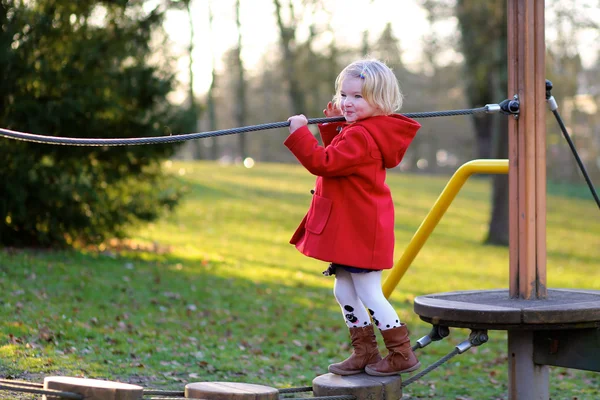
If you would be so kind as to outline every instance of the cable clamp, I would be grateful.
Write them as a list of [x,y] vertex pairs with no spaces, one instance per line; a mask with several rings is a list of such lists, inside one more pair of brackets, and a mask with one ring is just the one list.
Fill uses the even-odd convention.
[[483,344],[488,341],[488,337],[487,330],[472,330],[469,336],[469,339],[462,342],[455,347],[459,354],[461,354],[465,352],[471,348],[475,346],[475,347]]
[[434,341],[439,341],[446,337],[450,334],[448,327],[444,326],[437,325],[433,325],[432,329],[429,334],[421,338],[416,341],[416,345],[415,347],[419,349],[425,347]]
[[557,110],[558,108],[557,102],[551,93],[553,86],[552,82],[546,78],[545,82],[546,96],[546,100],[548,104],[551,111],[553,112]]
[[501,113],[507,115],[513,115],[517,120],[520,112],[520,103],[517,95],[513,95],[513,99],[507,99],[503,101],[499,104]]
[[487,104],[485,105],[486,111],[486,113],[496,113],[501,111],[500,105],[498,104]]

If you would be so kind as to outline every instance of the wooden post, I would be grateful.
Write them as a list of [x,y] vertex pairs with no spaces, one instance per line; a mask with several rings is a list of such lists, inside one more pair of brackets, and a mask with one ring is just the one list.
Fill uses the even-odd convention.
[[542,299],[547,296],[546,277],[546,201],[545,106],[545,82],[544,1],[530,0],[508,0],[508,96],[517,95],[520,102],[520,116],[509,123],[510,248],[510,294],[512,298],[531,299]]
[[[545,55],[544,0],[508,0],[508,96],[517,95],[520,103],[520,113],[518,119],[513,119],[509,124],[509,202],[510,248],[509,254],[510,272],[509,292],[511,298],[527,301],[547,298],[546,273],[546,208],[545,99]],[[509,400],[547,400],[549,396],[549,381],[548,366],[533,363],[533,331],[508,331],[509,391]]]

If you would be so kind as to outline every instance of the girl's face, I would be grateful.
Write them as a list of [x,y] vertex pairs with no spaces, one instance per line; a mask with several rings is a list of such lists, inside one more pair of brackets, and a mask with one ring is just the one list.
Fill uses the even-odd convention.
[[362,95],[363,79],[356,77],[345,77],[341,83],[340,94],[340,107],[347,122],[351,123],[373,116],[381,114],[381,111],[376,107],[367,102]]

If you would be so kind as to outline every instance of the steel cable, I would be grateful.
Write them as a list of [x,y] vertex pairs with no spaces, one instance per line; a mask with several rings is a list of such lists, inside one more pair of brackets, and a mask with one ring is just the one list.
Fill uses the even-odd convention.
[[334,395],[330,396],[322,396],[318,397],[318,396],[313,397],[301,398],[286,398],[286,400],[308,400],[306,399],[315,400],[356,400],[356,396],[352,395]]
[[[179,397],[151,397],[147,399],[149,400],[177,400],[181,399],[182,395],[181,397],[177,396]],[[143,395],[146,396],[146,394]]]
[[158,390],[146,390],[146,388],[143,392],[144,397],[145,396],[166,396],[181,397],[185,397],[185,392],[183,391]]
[[314,389],[310,386],[306,386],[304,387],[290,388],[286,388],[278,389],[279,393],[281,394],[292,393],[309,392],[313,390]]
[[43,388],[43,384],[41,383],[36,383],[32,382],[22,381],[7,379],[0,379],[0,384],[4,383],[9,385],[16,386],[21,386],[39,388]]
[[440,366],[452,358],[460,353],[459,349],[455,348],[454,350],[431,365],[417,374],[402,382],[402,387],[405,387],[416,381],[422,377]]
[[557,110],[552,110],[552,112],[555,117],[564,137],[568,144],[584,178],[593,197],[599,209],[600,209],[600,200],[594,186],[580,157],[561,117]]
[[[286,127],[290,125],[289,121],[284,121],[222,130],[156,137],[122,138],[74,138],[54,136],[48,136],[16,131],[0,128],[0,136],[12,139],[23,141],[47,144],[78,146],[111,146],[142,145],[162,143],[173,143],[202,138],[213,137]],[[438,111],[401,114],[407,117],[416,119],[449,116],[464,115],[489,112],[489,105],[480,108]],[[332,118],[314,118],[308,119],[308,124],[315,124],[336,122],[340,122],[344,121],[344,117],[334,117]]]
[[[30,389],[45,391],[43,388],[43,384],[23,381],[0,379],[0,389],[25,392],[45,394],[38,391],[33,391]],[[173,390],[162,390],[144,389],[143,394],[145,396],[162,396],[185,397],[185,391]],[[304,387],[287,388],[277,389],[280,394],[286,394],[305,392],[310,392],[314,389],[310,386],[306,386]],[[70,398],[81,398],[81,395],[75,393],[65,392],[59,392],[62,393],[67,393],[67,396],[73,395],[75,397],[67,397]],[[58,391],[48,390],[48,392],[56,395]]]
[[36,394],[46,395],[54,397],[65,398],[70,399],[83,400],[84,396],[80,394],[71,392],[66,392],[57,390],[45,389],[41,389],[29,386],[23,386],[8,384],[0,383],[0,390],[4,390],[16,392],[22,392]]

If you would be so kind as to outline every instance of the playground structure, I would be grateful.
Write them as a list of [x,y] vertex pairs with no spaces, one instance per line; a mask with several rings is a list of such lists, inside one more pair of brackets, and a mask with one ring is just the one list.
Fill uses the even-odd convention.
[[415,311],[423,320],[448,327],[466,327],[480,330],[493,329],[506,330],[508,334],[509,399],[549,399],[549,365],[600,371],[597,355],[600,349],[600,292],[563,289],[548,289],[546,282],[546,170],[545,111],[547,98],[545,81],[544,2],[531,0],[508,0],[508,51],[509,95],[513,93],[520,104],[519,118],[513,118],[509,126],[509,206],[510,246],[509,259],[510,267],[509,290],[472,291],[436,294],[415,298]]
[[[414,309],[421,319],[434,325],[433,340],[438,340],[445,335],[450,327],[471,328],[472,332],[470,343],[457,345],[456,353],[461,353],[472,345],[479,345],[487,340],[487,329],[506,330],[508,334],[508,384],[510,400],[549,399],[549,365],[600,372],[600,364],[597,355],[600,351],[600,291],[569,289],[551,289],[547,288],[546,259],[546,167],[545,115],[546,103],[553,99],[550,94],[551,86],[545,79],[544,2],[532,0],[508,0],[508,68],[509,84],[508,91],[518,103],[518,111],[509,123],[509,157],[508,162],[509,184],[509,290],[474,290],[418,296],[415,300]],[[489,160],[487,165],[478,161],[462,166],[451,180],[383,285],[384,295],[389,296],[462,185],[471,172],[504,173],[504,160]],[[351,393],[343,390],[330,390],[331,386],[345,387],[344,379],[331,377],[314,380],[324,388],[323,393]],[[430,336],[424,340],[425,345],[432,340]]]
[[[559,366],[600,372],[600,362],[596,355],[600,350],[600,291],[548,288],[546,269],[546,234],[545,113],[548,96],[545,85],[544,2],[533,0],[508,0],[508,48],[509,94],[513,94],[516,107],[509,113],[509,160],[475,160],[462,166],[453,176],[383,285],[384,295],[390,295],[468,177],[475,173],[498,174],[509,173],[510,204],[509,289],[476,290],[426,295],[415,298],[414,309],[421,319],[433,325],[432,333],[417,341],[416,349],[447,336],[450,327],[468,328],[472,330],[469,340],[459,344],[450,357],[487,342],[487,330],[505,330],[508,334],[509,400],[549,399],[549,366]],[[190,383],[183,392],[145,391],[139,386],[88,379],[50,377],[45,379],[43,389],[33,385],[47,399],[66,398],[99,400],[122,399],[138,399],[146,395],[169,395],[212,400],[274,400],[283,392],[266,386],[223,382]],[[377,378],[362,374],[346,377],[328,374],[315,378],[311,389],[316,396],[332,400],[364,400],[376,397],[386,400],[394,400],[402,397],[402,388],[432,369],[428,369],[403,383],[400,376]],[[119,145],[129,144],[120,140]]]

